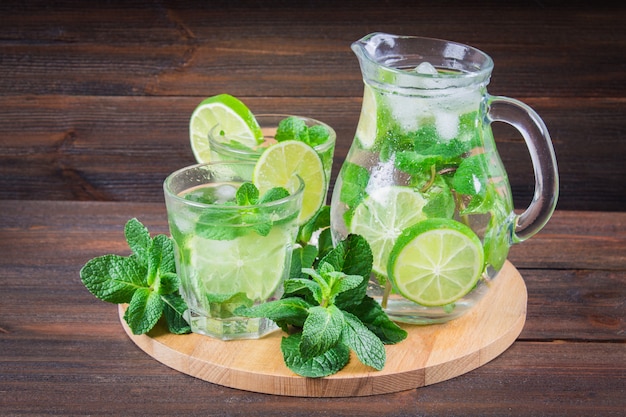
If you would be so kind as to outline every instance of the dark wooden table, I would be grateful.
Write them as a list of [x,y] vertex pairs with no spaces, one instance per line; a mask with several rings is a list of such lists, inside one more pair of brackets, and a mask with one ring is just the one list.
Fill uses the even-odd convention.
[[[0,3],[0,415],[153,415],[328,416],[332,415],[457,416],[624,416],[626,407],[626,200],[626,7],[569,1],[447,2],[419,5],[414,2],[281,2],[135,2],[7,1]],[[116,306],[95,300],[80,282],[78,271],[88,259],[108,253],[128,254],[122,227],[129,218],[137,217],[155,233],[168,233],[161,184],[167,173],[193,162],[187,132],[190,113],[204,97],[224,92],[240,97],[255,112],[299,113],[324,120],[335,127],[339,135],[333,178],[346,155],[358,120],[362,90],[359,67],[348,45],[373,30],[436,37],[472,44],[490,54],[496,63],[489,92],[521,99],[539,111],[553,135],[561,176],[561,194],[556,214],[540,234],[512,249],[510,259],[524,277],[528,290],[527,324],[516,342],[499,357],[474,371],[439,384],[388,395],[337,399],[284,397],[246,392],[204,382],[166,367],[139,350],[121,329]],[[532,197],[532,171],[523,140],[511,129],[497,126],[497,145],[510,176],[517,209],[523,209]]]

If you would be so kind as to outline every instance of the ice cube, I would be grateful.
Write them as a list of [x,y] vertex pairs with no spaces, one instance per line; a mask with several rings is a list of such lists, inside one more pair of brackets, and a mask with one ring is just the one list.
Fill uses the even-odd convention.
[[390,95],[386,97],[387,106],[391,110],[394,120],[400,127],[403,132],[411,132],[417,130],[420,126],[420,121],[432,117],[430,106],[427,99],[422,99],[411,96],[395,95]]
[[225,184],[220,186],[219,186],[215,192],[215,196],[216,200],[213,204],[222,204],[231,201],[235,200],[236,192],[237,192],[237,188],[229,184]]
[[438,73],[436,69],[433,65],[426,61],[421,63],[413,70],[419,74],[435,75],[439,74]]
[[445,141],[449,141],[457,136],[459,132],[459,117],[456,113],[442,111],[435,113],[436,128],[438,135]]

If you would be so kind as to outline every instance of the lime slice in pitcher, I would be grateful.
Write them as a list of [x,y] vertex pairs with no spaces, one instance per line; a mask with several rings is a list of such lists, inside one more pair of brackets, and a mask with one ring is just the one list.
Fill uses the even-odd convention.
[[302,142],[294,140],[288,140],[272,145],[262,153],[254,168],[253,182],[261,194],[274,187],[283,187],[293,193],[297,184],[296,175],[300,177],[304,183],[302,209],[298,219],[298,224],[304,224],[315,214],[322,205],[326,196],[326,180],[322,161],[313,148]]
[[261,129],[252,112],[238,99],[228,94],[220,94],[203,100],[196,108],[191,116],[189,126],[191,148],[196,160],[201,163],[210,161],[210,147],[207,134],[215,127],[220,135],[228,140],[235,140],[247,147],[254,147],[263,141],[263,135]]
[[396,240],[405,228],[413,225],[426,218],[422,210],[426,202],[423,196],[409,187],[401,186],[389,186],[374,190],[356,207],[350,225],[350,232],[364,237],[370,245],[373,255],[373,270],[377,273],[387,276],[387,264],[390,253]]
[[377,134],[377,106],[375,93],[369,85],[365,84],[364,89],[364,93],[360,117],[356,132],[356,136],[363,149],[369,149],[373,147],[375,143]]
[[451,219],[428,219],[404,231],[397,241],[390,255],[388,267],[389,277],[398,292],[408,299],[424,306],[441,306],[449,304],[461,298],[474,288],[483,271],[484,265],[484,254],[480,240],[468,226]]

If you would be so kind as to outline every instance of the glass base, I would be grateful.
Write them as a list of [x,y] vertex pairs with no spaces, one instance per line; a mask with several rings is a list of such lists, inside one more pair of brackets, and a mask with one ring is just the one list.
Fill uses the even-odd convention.
[[190,325],[192,332],[208,336],[222,340],[257,339],[262,337],[278,329],[278,326],[272,321],[266,318],[247,318],[243,317],[217,318],[208,317],[194,313],[189,310],[185,316]]

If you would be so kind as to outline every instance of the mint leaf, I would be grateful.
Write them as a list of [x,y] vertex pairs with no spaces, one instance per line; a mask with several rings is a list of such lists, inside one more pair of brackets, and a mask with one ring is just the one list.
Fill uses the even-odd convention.
[[308,245],[306,246],[297,248],[292,251],[292,255],[290,267],[290,273],[289,277],[294,278],[301,277],[303,268],[312,268],[318,254],[317,246],[312,245]]
[[333,303],[337,296],[343,293],[353,289],[359,287],[365,279],[363,276],[357,275],[347,275],[342,272],[336,272],[337,278],[334,282],[331,288],[331,294],[333,294],[332,302],[333,300]]
[[156,293],[147,288],[141,288],[136,290],[124,315],[125,320],[134,334],[144,334],[153,328],[161,316],[163,311],[164,302],[160,296]]
[[234,311],[242,307],[249,307],[253,305],[253,301],[247,297],[246,292],[237,292],[235,293],[221,293],[223,294],[215,293],[207,294],[206,298],[209,304],[210,316],[222,318],[224,319],[233,317],[239,315]]
[[199,218],[195,228],[195,234],[203,238],[213,240],[232,240],[247,232],[242,226],[242,218],[239,213],[231,209],[221,209],[217,208],[213,210],[203,212]]
[[[286,325],[293,325],[301,328],[309,314],[308,309],[312,307],[308,302],[298,297],[292,297],[259,304],[252,307],[242,307],[235,310],[235,314],[246,317],[265,317],[275,322],[286,331]],[[285,327],[281,326],[281,322]]]
[[[445,188],[440,189],[440,191],[431,191],[427,193],[428,197],[428,203],[422,208],[422,212],[429,218],[453,218],[455,207],[454,197],[452,193],[446,185]],[[446,184],[442,180],[441,183]]]
[[179,334],[191,331],[183,316],[188,307],[178,292],[179,282],[175,269],[174,253],[173,243],[169,237],[161,235],[151,238],[146,228],[137,219],[131,219],[126,223],[124,231],[127,241],[133,252],[130,256],[106,255],[89,260],[80,271],[81,280],[90,292],[101,300],[117,304],[128,303],[124,318],[134,334],[143,334],[151,330],[164,314],[171,332]]
[[290,195],[288,190],[282,187],[275,187],[270,189],[259,198],[258,203],[260,204],[264,204],[279,200],[285,198],[286,198]]
[[174,334],[186,334],[191,332],[191,328],[184,318],[184,314],[188,307],[183,298],[177,293],[162,295],[161,297],[164,302],[163,316],[165,317],[169,331]]
[[236,197],[235,197],[237,205],[241,206],[245,206],[254,205],[258,203],[259,197],[259,191],[257,187],[251,183],[246,182],[239,187],[236,192]]
[[178,292],[180,286],[180,282],[176,273],[169,272],[161,273],[159,283],[161,284],[155,290],[161,295],[169,295]]
[[173,245],[171,240],[165,235],[158,235],[153,239],[149,248],[147,257],[148,263],[147,283],[149,287],[154,285],[158,292],[160,284],[159,280],[162,274],[168,273],[169,274],[175,273],[175,262],[173,252]]
[[320,234],[318,240],[318,257],[321,258],[325,257],[328,253],[334,249],[334,245],[333,243],[332,236],[330,228],[325,228]]
[[139,263],[143,265],[147,265],[148,253],[150,247],[152,243],[149,232],[146,227],[135,218],[132,218],[126,224],[124,230],[125,237],[130,248],[136,257]]
[[472,197],[468,205],[460,211],[460,215],[477,214],[483,214],[491,211],[500,203],[500,196],[492,183],[488,183],[483,193],[472,196]]
[[274,137],[276,141],[281,142],[287,140],[296,140],[309,143],[309,130],[304,120],[297,117],[291,116],[280,121],[278,125],[277,130]]
[[379,370],[383,369],[386,359],[386,354],[384,346],[380,339],[365,326],[361,322],[358,318],[351,314],[344,311],[343,314],[345,322],[342,335],[342,342],[355,351],[360,361],[364,364]]
[[366,277],[370,275],[373,262],[373,256],[369,244],[362,236],[354,234],[350,234],[342,241],[320,261],[320,265],[326,263],[331,264],[334,270],[343,272],[349,275],[360,275]]
[[341,343],[338,343],[330,349],[326,351],[322,354],[313,358],[305,359],[301,356],[299,348],[301,339],[301,334],[297,333],[283,338],[281,342],[281,349],[286,366],[295,373],[302,376],[314,378],[318,378],[328,376],[336,373],[345,367],[349,360],[350,352],[349,348]]
[[398,169],[411,175],[418,175],[430,171],[433,165],[437,166],[443,164],[443,158],[439,155],[425,155],[412,151],[405,151],[396,154],[395,165]]
[[313,300],[319,304],[321,304],[323,299],[323,293],[322,288],[317,281],[305,278],[293,278],[285,281],[284,285],[285,291],[285,295],[297,295],[301,294],[305,296],[305,299],[308,299],[310,295]]
[[358,286],[351,290],[337,295],[335,299],[335,304],[342,309],[354,304],[358,304],[366,293],[368,280],[370,275],[373,262],[373,257],[370,246],[364,238],[360,235],[350,234],[347,238],[342,241],[319,262],[320,265],[327,263],[333,266],[335,270],[338,270],[348,275],[358,275],[364,278]]
[[106,255],[89,260],[80,272],[81,281],[92,294],[101,300],[112,303],[118,304],[130,302],[134,293],[137,289],[147,287],[146,276],[147,269],[139,263],[135,258],[115,255]]
[[391,160],[398,152],[407,151],[413,149],[415,140],[412,134],[407,134],[402,132],[399,127],[394,127],[394,128],[386,132],[380,143],[379,159],[384,162]]
[[302,358],[306,360],[322,354],[331,348],[336,345],[341,335],[344,323],[344,317],[341,311],[336,307],[332,305],[326,308],[319,306],[312,307],[308,309],[309,314],[304,324],[299,348]]
[[324,143],[329,139],[330,133],[326,127],[322,125],[316,125],[309,127],[308,132],[309,140],[309,144],[314,147],[320,145]]
[[344,203],[349,207],[353,208],[360,203],[366,195],[365,190],[369,181],[370,175],[369,171],[365,168],[359,165],[349,162],[345,162],[341,171],[341,177],[342,183],[340,193],[340,201]]
[[486,191],[486,182],[488,178],[486,166],[488,165],[484,154],[479,154],[468,157],[461,162],[453,177],[453,187],[458,193],[472,196],[479,195],[484,195]]
[[[406,338],[406,332],[390,320],[378,303],[366,295],[366,289],[373,262],[370,246],[362,236],[350,235],[334,248],[328,249],[328,243],[322,244],[325,248],[321,259],[303,261],[306,247],[295,251],[297,261],[293,264],[299,266],[314,264],[300,270],[311,278],[289,278],[285,282],[283,299],[246,309],[237,309],[235,313],[246,316],[271,318],[285,331],[301,331],[283,339],[281,347],[285,363],[290,369],[300,375],[310,377],[323,377],[339,371],[349,361],[349,354],[351,347],[363,363],[376,369],[382,369],[386,357],[383,343],[396,343]],[[311,258],[318,251],[312,246]],[[330,229],[325,229],[321,236]]]
[[306,246],[309,242],[316,231],[330,227],[330,206],[324,204],[311,219],[306,223],[300,227],[297,240],[302,246]]
[[422,127],[413,133],[414,150],[421,154],[434,154],[428,151],[431,147],[435,146],[438,142],[439,138],[435,124],[427,124]]
[[407,337],[407,332],[400,327],[388,317],[378,302],[372,298],[366,295],[359,304],[350,306],[344,310],[355,316],[372,332],[385,344],[395,344],[400,342]]
[[[248,182],[241,184],[236,193],[236,206],[225,204],[223,209],[215,205],[212,210],[203,212],[196,225],[196,234],[206,239],[217,240],[231,240],[244,235],[253,230],[261,236],[267,236],[270,232],[273,225],[272,217],[275,207],[249,207],[276,201],[289,196],[289,192],[281,187],[272,188],[259,198],[258,188],[253,184]],[[242,208],[238,210],[232,208],[238,206]]]

